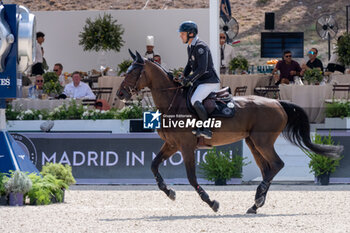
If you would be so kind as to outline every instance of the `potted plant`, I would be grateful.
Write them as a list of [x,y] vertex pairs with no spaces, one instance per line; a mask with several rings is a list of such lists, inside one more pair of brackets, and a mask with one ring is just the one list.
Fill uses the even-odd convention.
[[307,69],[304,74],[304,78],[308,83],[309,85],[314,84],[318,85],[323,79],[322,71],[317,68],[312,68],[314,69]]
[[125,74],[132,63],[134,61],[130,60],[124,60],[122,63],[118,64],[118,70],[119,68],[118,75],[118,76],[122,76],[120,75]]
[[325,122],[325,128],[334,129],[345,129],[350,128],[350,102],[346,101],[333,101],[335,102],[326,103],[325,108],[326,117]]
[[8,205],[8,199],[6,193],[5,187],[4,185],[5,175],[2,173],[0,173],[0,205]]
[[82,31],[79,35],[80,40],[78,44],[83,46],[84,51],[89,51],[93,50],[97,52],[101,50],[105,51],[112,50],[119,52],[121,47],[122,47],[124,42],[122,39],[122,35],[124,31],[121,25],[117,24],[117,20],[113,20],[111,14],[104,14],[102,18],[100,14],[93,22],[90,17],[86,19],[86,23]]
[[232,59],[229,63],[229,71],[232,72],[236,72],[234,73],[238,74],[242,73],[242,71],[247,71],[248,69],[248,60],[240,55]]
[[22,206],[23,204],[23,198],[26,193],[31,189],[32,185],[32,183],[28,176],[23,172],[16,170],[18,171],[11,171],[10,174],[10,178],[6,179],[5,177],[5,189],[7,194],[8,192],[9,196],[9,202],[10,206]]
[[349,66],[350,64],[350,52],[349,54],[350,48],[350,34],[345,33],[337,42],[337,47],[336,51],[338,55],[339,59],[340,62],[346,66]]
[[143,126],[143,118],[142,120],[143,114],[143,109],[140,102],[137,103],[134,103],[130,105],[126,106],[117,112],[116,119],[124,120],[129,119],[130,119],[129,132],[154,132],[154,130],[152,129],[144,129]]
[[217,151],[216,147],[213,147],[213,149],[208,150],[207,154],[205,158],[205,162],[200,162],[200,172],[207,180],[215,182],[215,185],[226,185],[226,181],[232,178],[242,178],[242,167],[248,164],[243,161],[247,158],[244,158],[238,155],[230,156],[229,152],[221,151]]
[[184,69],[185,68],[181,67],[177,69],[175,68],[172,70],[170,71],[172,72],[174,77],[179,78],[182,74],[184,70]]
[[[317,179],[317,183],[323,185],[328,185],[329,183],[329,178],[331,173],[335,172],[337,166],[338,168],[339,164],[339,160],[342,158],[337,159],[333,159],[316,153],[303,150],[306,155],[311,159],[309,163],[310,172],[313,172],[314,174]],[[317,144],[332,145],[334,145],[334,142],[330,134],[327,136],[322,137],[322,136],[316,133],[313,139],[313,142]]]
[[46,205],[51,203],[62,202],[63,200],[64,191],[63,191],[62,187],[67,188],[69,187],[63,182],[63,180],[56,179],[53,175],[49,174],[48,174],[43,177],[39,176],[33,173],[29,175],[29,177],[33,184],[31,189],[28,193],[28,197],[30,198],[30,204],[33,205]]
[[63,192],[63,196],[62,200],[64,203],[64,194],[65,190],[68,190],[69,186],[76,183],[76,182],[72,174],[72,170],[71,166],[67,165],[63,165],[59,163],[47,163],[42,167],[42,171],[41,172],[44,177],[49,174],[56,178],[56,179],[64,181],[63,182],[61,187],[60,187]]
[[50,96],[55,97],[61,94],[63,90],[63,87],[60,85],[57,74],[54,72],[48,72],[43,75],[44,81],[43,91]]

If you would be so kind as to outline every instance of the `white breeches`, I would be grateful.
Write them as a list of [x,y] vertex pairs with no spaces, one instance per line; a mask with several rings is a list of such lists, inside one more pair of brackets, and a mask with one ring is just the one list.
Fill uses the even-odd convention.
[[200,84],[196,89],[191,98],[191,103],[193,106],[195,102],[198,101],[202,102],[212,91],[215,91],[220,89],[220,83],[203,83],[205,84]]

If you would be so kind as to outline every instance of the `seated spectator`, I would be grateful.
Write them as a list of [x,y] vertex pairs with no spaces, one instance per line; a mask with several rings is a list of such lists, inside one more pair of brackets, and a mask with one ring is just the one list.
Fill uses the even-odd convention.
[[80,72],[76,71],[72,73],[72,82],[66,85],[63,92],[64,95],[70,98],[89,99],[96,99],[96,97],[89,86],[85,83],[81,82],[81,80],[82,76]]
[[[337,71],[343,73],[345,72],[345,68],[344,64],[341,63],[338,58],[338,53],[337,55],[336,49],[335,51],[331,56],[328,64],[326,68],[326,73],[328,74],[333,73]],[[339,36],[337,41],[339,41],[342,37],[343,36]]]
[[30,87],[28,91],[28,94],[30,98],[41,98],[42,92],[43,94],[44,79],[42,75],[39,75],[35,76],[35,84]]
[[305,64],[302,65],[302,71],[300,73],[301,76],[303,76],[305,71],[309,69],[317,68],[321,70],[323,73],[323,65],[321,61],[317,58],[318,52],[319,51],[315,48],[312,48],[308,53],[309,61]]
[[63,65],[60,63],[56,63],[54,66],[53,71],[58,75],[60,84],[64,87],[66,84],[71,82],[72,80],[72,78],[71,77],[67,77],[67,80],[64,74],[62,73],[63,69]]
[[[283,55],[282,60],[278,61],[278,62],[272,72],[272,75],[274,75],[276,83],[275,84],[277,85],[281,83],[282,84],[288,84],[292,81],[293,81],[294,76],[299,76],[301,71],[301,67],[300,66],[296,61],[292,60],[292,55],[291,51],[287,50],[285,50]],[[280,71],[280,75],[276,76],[278,70]]]
[[156,62],[162,66],[166,71],[167,69],[167,65],[164,63],[162,63],[161,56],[159,54],[155,54],[154,57],[154,62]]

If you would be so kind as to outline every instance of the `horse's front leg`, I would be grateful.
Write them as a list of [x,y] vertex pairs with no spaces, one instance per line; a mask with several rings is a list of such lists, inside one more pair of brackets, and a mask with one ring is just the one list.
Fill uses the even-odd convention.
[[213,210],[215,212],[217,212],[219,208],[219,203],[215,200],[211,201],[208,194],[206,192],[198,183],[197,181],[195,167],[195,156],[194,154],[195,148],[193,148],[189,147],[181,149],[181,150],[185,165],[188,179],[190,184],[192,185],[199,195],[203,201],[207,203]]
[[155,158],[154,158],[152,162],[151,169],[153,173],[156,180],[158,186],[160,190],[162,190],[171,200],[175,200],[176,194],[174,190],[170,189],[167,188],[167,186],[158,170],[160,163],[167,159],[177,151],[176,147],[169,144],[170,143],[165,142],[162,147],[160,151]]

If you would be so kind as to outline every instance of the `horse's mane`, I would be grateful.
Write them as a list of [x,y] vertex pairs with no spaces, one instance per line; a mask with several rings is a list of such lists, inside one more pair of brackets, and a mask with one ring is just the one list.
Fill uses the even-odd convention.
[[156,66],[164,75],[166,77],[173,83],[178,86],[180,85],[180,84],[174,81],[174,77],[173,73],[166,69],[160,64],[157,62],[151,61],[153,60],[147,60],[151,63],[155,65],[156,65]]

